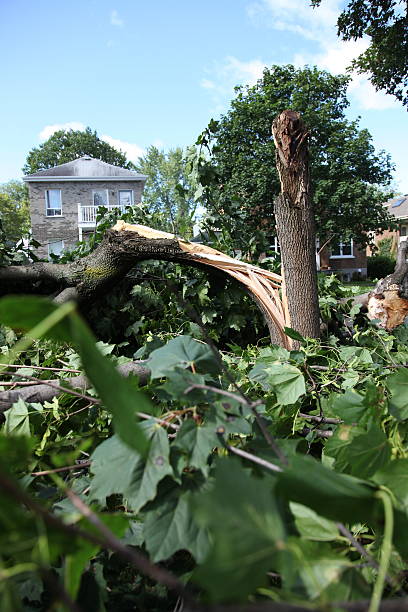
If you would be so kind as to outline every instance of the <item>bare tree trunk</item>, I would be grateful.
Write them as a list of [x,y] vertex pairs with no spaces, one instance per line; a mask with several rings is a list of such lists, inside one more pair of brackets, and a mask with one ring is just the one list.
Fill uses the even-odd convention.
[[306,337],[318,338],[320,334],[316,265],[316,237],[313,210],[309,191],[310,187],[307,140],[308,132],[298,112],[286,110],[276,117],[272,126],[272,132],[276,148],[276,162],[281,184],[281,194],[274,200],[277,234],[280,245],[290,322],[291,327]]

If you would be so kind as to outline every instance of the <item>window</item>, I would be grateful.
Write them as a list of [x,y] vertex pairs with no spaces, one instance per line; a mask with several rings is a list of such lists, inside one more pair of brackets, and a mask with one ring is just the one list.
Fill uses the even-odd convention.
[[118,198],[119,200],[119,206],[122,208],[133,205],[133,191],[131,190],[119,190]]
[[101,206],[108,207],[109,203],[108,190],[95,190],[91,193],[93,193],[93,204],[96,208],[97,207]]
[[353,252],[353,240],[351,239],[348,241],[339,241],[332,243],[331,250],[331,258],[350,258],[354,257]]
[[46,209],[46,216],[61,216],[62,212],[61,191],[60,189],[50,189],[45,191]]
[[62,254],[64,247],[64,241],[62,240],[54,240],[56,241],[49,242],[48,245],[48,253],[49,259],[53,259],[49,256],[54,255],[60,256]]

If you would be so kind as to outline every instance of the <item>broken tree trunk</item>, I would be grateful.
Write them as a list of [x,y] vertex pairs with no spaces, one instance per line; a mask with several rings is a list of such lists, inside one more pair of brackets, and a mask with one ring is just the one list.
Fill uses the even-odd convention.
[[276,148],[276,162],[281,184],[281,194],[275,199],[274,206],[277,234],[281,249],[281,254],[289,315],[290,326],[303,336],[318,338],[320,333],[316,262],[316,239],[314,217],[310,193],[309,169],[307,140],[308,132],[298,112],[286,110],[276,117],[272,126],[272,132]]
[[232,258],[210,247],[189,242],[168,233],[159,231],[140,225],[132,225],[119,220],[105,235],[100,245],[89,255],[75,262],[64,264],[37,263],[26,266],[0,268],[0,293],[52,293],[55,300],[60,303],[72,299],[76,300],[80,303],[88,303],[105,294],[127,274],[138,262],[151,259],[173,261],[190,265],[216,268],[244,285],[258,304],[268,324],[272,341],[287,348],[291,348],[291,341],[284,332],[284,327],[288,325],[284,307],[279,294],[282,282],[281,276],[259,267]]
[[378,282],[375,288],[368,296],[368,318],[379,320],[379,326],[390,331],[402,323],[408,314],[408,270],[407,257],[408,241],[402,241],[399,246],[396,265],[394,272]]

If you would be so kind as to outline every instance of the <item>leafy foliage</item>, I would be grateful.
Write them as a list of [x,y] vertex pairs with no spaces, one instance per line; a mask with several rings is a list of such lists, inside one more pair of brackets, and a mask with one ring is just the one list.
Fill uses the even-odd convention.
[[[370,40],[368,48],[352,62],[352,67],[361,73],[369,73],[371,82],[377,90],[382,89],[393,95],[406,106],[408,106],[408,75],[406,59],[408,52],[408,20],[405,3],[401,0],[349,0],[347,7],[340,14],[337,22],[338,34],[344,40],[356,40],[368,36]],[[321,4],[321,0],[312,0],[312,5],[317,6]]]
[[[118,377],[113,365],[126,359],[115,355],[120,348],[97,343],[71,304],[58,307],[36,298],[4,298],[0,303],[0,322],[31,332],[14,346],[16,335],[5,327],[3,335],[3,383],[16,382],[27,372],[49,378],[49,371],[35,370],[40,363],[55,368],[61,377],[83,366],[95,389],[78,397],[64,393],[45,406],[18,401],[8,412],[0,437],[0,452],[9,459],[0,469],[0,543],[2,554],[1,602],[4,609],[45,609],[60,599],[61,588],[83,609],[124,609],[174,610],[177,594],[143,574],[140,567],[120,554],[120,544],[141,554],[193,587],[194,597],[204,602],[235,604],[249,599],[299,603],[308,600],[313,609],[326,609],[329,603],[371,598],[371,593],[384,590],[380,573],[365,564],[352,542],[343,535],[346,528],[374,560],[384,566],[392,584],[383,595],[394,598],[400,592],[407,549],[408,481],[405,476],[408,429],[407,329],[403,327],[391,334],[370,326],[354,326],[346,344],[331,334],[324,342],[302,339],[299,350],[233,346],[221,355],[203,341],[184,334],[158,346],[141,350],[153,375],[143,391],[138,389],[137,381]],[[326,295],[345,292],[337,282],[326,280]],[[269,444],[259,426],[259,416],[280,450]],[[390,527],[390,507],[395,521],[394,536]],[[62,477],[49,469],[62,468]],[[387,557],[387,545],[392,546],[392,557]],[[113,555],[106,551],[119,543]],[[12,359],[17,368],[6,365]]]
[[208,226],[232,237],[237,249],[258,254],[269,247],[275,234],[273,199],[281,190],[274,162],[275,149],[271,134],[271,122],[282,111],[289,108],[298,110],[310,131],[310,156],[313,197],[318,233],[323,244],[327,239],[352,233],[356,242],[363,245],[369,240],[366,232],[383,230],[392,223],[383,206],[384,194],[377,186],[390,183],[392,166],[389,156],[385,152],[375,153],[368,130],[359,129],[358,120],[351,121],[346,118],[348,77],[332,75],[314,68],[295,69],[292,65],[265,68],[262,78],[252,87],[238,87],[230,109],[219,121],[212,121],[197,141],[198,149],[191,149],[189,155],[191,168],[198,176],[202,186],[202,196],[209,211]]
[[98,137],[97,132],[88,127],[84,131],[78,130],[58,130],[43,143],[30,151],[27,157],[26,162],[22,170],[24,174],[31,174],[41,170],[50,168],[73,160],[86,155],[93,157],[114,165],[129,169],[134,169],[135,167],[132,163],[128,161],[124,153],[118,151],[113,147]]
[[383,255],[379,254],[367,258],[367,274],[368,278],[372,279],[376,279],[383,278],[393,272],[395,267],[395,259],[389,255]]
[[144,205],[151,214],[161,213],[161,225],[154,225],[158,229],[171,232],[191,239],[194,215],[197,205],[194,199],[194,190],[187,174],[183,151],[181,148],[171,149],[166,153],[151,145],[139,161],[136,168],[140,173],[148,175],[142,196]]

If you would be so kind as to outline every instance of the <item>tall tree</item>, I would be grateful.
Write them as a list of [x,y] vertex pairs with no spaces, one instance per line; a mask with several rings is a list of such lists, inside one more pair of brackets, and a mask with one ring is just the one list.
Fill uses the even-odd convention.
[[16,242],[29,231],[30,225],[28,190],[25,184],[17,180],[12,180],[4,184],[0,185],[0,216],[2,228],[6,239],[11,242]]
[[[344,40],[355,40],[360,39],[364,36],[369,37],[370,43],[366,51],[359,56],[353,61],[352,66],[360,73],[369,73],[371,82],[377,90],[381,89],[394,96],[408,107],[408,12],[406,0],[350,0],[346,8],[340,14],[337,23],[339,36]],[[321,4],[321,0],[312,0],[312,5],[316,7]]]
[[273,201],[279,190],[279,180],[274,161],[275,148],[271,134],[271,120],[284,110],[289,108],[300,112],[310,131],[309,139],[312,194],[318,233],[322,242],[335,237],[345,237],[351,233],[358,244],[367,244],[369,232],[388,227],[391,222],[381,203],[386,198],[378,186],[390,183],[392,166],[389,155],[384,152],[376,153],[368,130],[359,130],[358,121],[346,120],[345,111],[348,105],[346,90],[349,79],[345,76],[335,76],[314,67],[298,69],[289,65],[266,68],[263,76],[254,87],[238,87],[230,109],[218,122],[211,121],[207,130],[198,140],[201,145],[206,144],[211,152],[210,159],[201,163],[200,170],[202,183],[206,186],[205,193],[213,227],[226,228],[238,247],[246,250],[251,246],[260,251],[275,233]]
[[160,229],[188,237],[192,236],[193,218],[196,207],[194,200],[194,190],[188,179],[182,148],[170,149],[167,153],[155,147],[149,147],[145,156],[141,158],[137,166],[137,170],[148,177],[145,186],[143,194],[143,202],[147,207],[150,213],[161,213],[157,217],[156,226]]
[[68,162],[85,155],[89,155],[93,157],[114,165],[133,170],[135,166],[128,160],[123,152],[117,150],[106,142],[99,138],[96,131],[92,131],[88,126],[84,131],[78,130],[60,130],[54,133],[47,141],[31,150],[28,155],[23,170],[24,174],[31,174],[35,172]]

